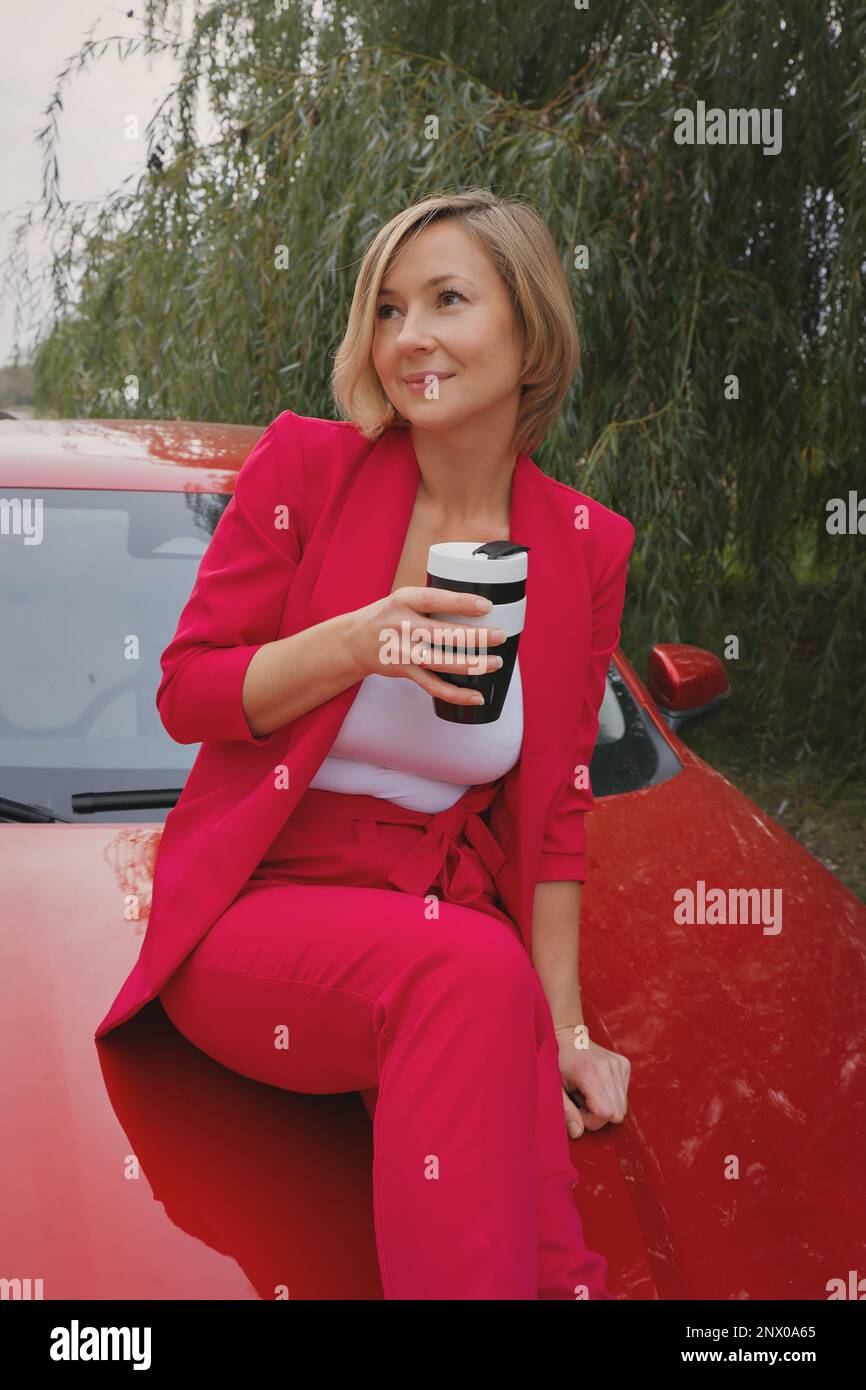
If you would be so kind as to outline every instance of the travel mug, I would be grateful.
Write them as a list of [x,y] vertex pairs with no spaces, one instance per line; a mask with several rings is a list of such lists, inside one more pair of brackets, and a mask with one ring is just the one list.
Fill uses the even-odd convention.
[[[459,705],[433,697],[436,716],[448,721],[463,724],[484,724],[498,720],[502,711],[514,669],[520,635],[525,623],[528,547],[511,541],[500,540],[484,543],[471,541],[443,542],[429,546],[426,582],[431,587],[471,593],[491,600],[493,608],[479,616],[441,612],[429,615],[432,624],[441,625],[447,629],[457,627],[500,628],[506,633],[506,641],[484,650],[501,656],[503,665],[498,669],[474,675],[449,673],[432,661],[429,668],[450,684],[479,691],[485,696],[483,705]],[[448,650],[447,633],[439,641],[434,628],[432,648]],[[465,650],[465,658],[470,664],[481,650],[477,643],[474,648]],[[454,654],[462,655],[462,649],[454,642]]]

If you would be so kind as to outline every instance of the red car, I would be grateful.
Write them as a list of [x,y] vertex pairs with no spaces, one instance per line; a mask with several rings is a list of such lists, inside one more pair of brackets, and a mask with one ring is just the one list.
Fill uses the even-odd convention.
[[[155,709],[160,655],[172,636],[196,569],[260,428],[153,421],[19,421],[0,420],[0,935],[3,1020],[0,1296],[54,1299],[367,1299],[380,1297],[371,1205],[371,1125],[359,1095],[296,1095],[249,1080],[209,1060],[175,1030],[157,1001],[98,1045],[93,1032],[137,955],[144,931],[161,828],[198,750],[170,740]],[[654,648],[647,687],[619,651],[611,665],[591,771],[597,806],[589,827],[590,871],[582,912],[581,977],[591,1035],[633,1063],[627,1119],[571,1142],[587,1242],[608,1257],[611,1292],[625,1299],[813,1299],[866,1297],[866,1202],[863,1188],[866,1094],[866,909],[820,863],[680,740],[673,726],[724,699],[728,684],[721,661],[692,647]]]

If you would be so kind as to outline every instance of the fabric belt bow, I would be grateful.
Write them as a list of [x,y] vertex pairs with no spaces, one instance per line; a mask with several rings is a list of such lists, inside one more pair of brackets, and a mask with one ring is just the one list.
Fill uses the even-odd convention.
[[424,895],[440,873],[443,891],[449,900],[468,905],[484,893],[486,888],[476,864],[456,840],[462,831],[494,879],[505,860],[505,855],[479,813],[488,807],[500,789],[498,783],[471,789],[453,806],[430,816],[425,834],[403,857],[388,876],[388,881],[404,891]]

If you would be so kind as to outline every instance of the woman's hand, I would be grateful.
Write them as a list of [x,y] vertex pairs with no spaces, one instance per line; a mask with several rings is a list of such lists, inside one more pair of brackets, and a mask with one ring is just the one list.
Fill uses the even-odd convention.
[[[627,1058],[590,1041],[586,1046],[581,1046],[581,1035],[573,1026],[554,1030],[559,1047],[559,1063],[563,1086],[563,1096],[567,1129],[572,1138],[579,1138],[585,1130],[596,1131],[609,1122],[620,1123],[627,1112],[627,1095],[631,1066]],[[567,1092],[578,1093],[583,1105],[575,1104]]]
[[[352,621],[349,638],[353,658],[362,675],[377,674],[410,678],[430,695],[457,704],[479,703],[472,690],[454,685],[434,674],[434,670],[463,675],[481,675],[502,665],[501,657],[487,651],[487,647],[503,642],[506,636],[501,630],[473,625],[464,626],[432,619],[430,613],[466,614],[478,619],[491,608],[490,602],[470,593],[430,587],[404,586],[383,598],[350,614]],[[449,645],[437,645],[438,640]]]

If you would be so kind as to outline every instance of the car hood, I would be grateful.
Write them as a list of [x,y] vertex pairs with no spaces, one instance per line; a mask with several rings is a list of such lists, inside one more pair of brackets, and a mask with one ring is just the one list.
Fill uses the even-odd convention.
[[[632,1067],[626,1123],[599,1131],[616,1149],[650,1258],[655,1285],[661,1298],[823,1299],[850,1283],[866,1245],[863,1166],[866,1149],[866,907],[781,827],[676,739],[685,767],[661,785],[599,802],[589,824],[590,870],[582,905],[580,981],[593,1039],[628,1057]],[[694,923],[678,920],[677,909],[691,891],[698,905],[715,890],[765,889],[764,903],[781,911],[779,931],[767,921],[714,922],[705,910]]]
[[138,954],[146,925],[160,824],[0,826],[0,975],[7,1065],[0,1069],[0,1112],[13,1142],[3,1145],[0,1170],[4,1207],[2,1277],[20,1280],[24,1296],[60,1299],[173,1299],[381,1298],[371,1207],[371,1126],[358,1094],[319,1097],[292,1094],[248,1080],[218,1065],[181,1037],[156,1001],[107,1039],[97,1044],[92,1034]]
[[[608,1256],[612,1290],[630,1298],[824,1298],[826,1282],[855,1268],[865,1240],[862,1181],[866,1103],[866,908],[792,839],[713,770],[692,758],[681,774],[658,786],[598,801],[589,825],[590,874],[582,896],[581,989],[593,1040],[630,1058],[629,1115],[571,1144],[587,1244]],[[91,824],[0,827],[2,1010],[8,1031],[0,1101],[13,1142],[0,1159],[7,1211],[4,1278],[42,1278],[45,1298],[380,1298],[371,1202],[371,1126],[358,1095],[304,1096],[261,1085],[224,1068],[185,1041],[156,1002],[98,1045],[92,1035],[139,951],[147,920],[161,824]],[[782,930],[674,922],[674,894],[700,880],[710,887],[782,888]]]

